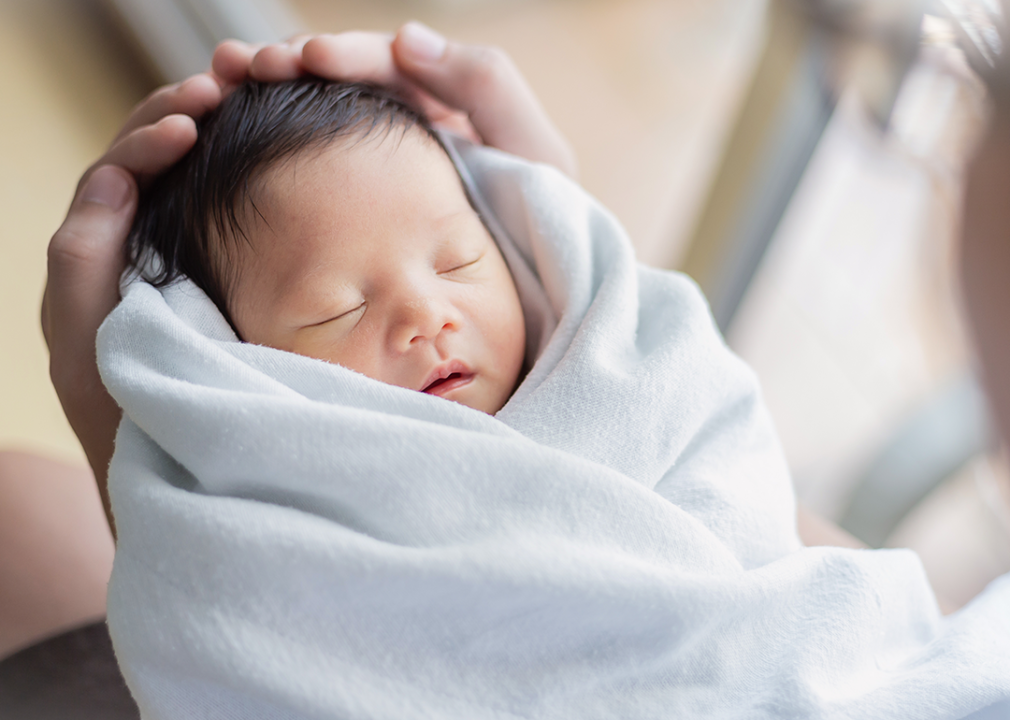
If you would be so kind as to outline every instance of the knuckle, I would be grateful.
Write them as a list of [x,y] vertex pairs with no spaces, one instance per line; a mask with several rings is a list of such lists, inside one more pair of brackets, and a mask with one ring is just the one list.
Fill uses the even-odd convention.
[[65,275],[67,271],[91,264],[96,260],[100,249],[92,235],[71,224],[65,224],[53,236],[47,249],[47,259],[50,275],[57,276]]
[[177,93],[180,88],[182,83],[179,82],[166,85],[152,91],[138,104],[137,109],[146,108],[163,102]]
[[156,89],[151,92],[133,108],[127,121],[126,126],[140,121],[138,119],[161,111],[160,109],[177,93],[180,83],[174,83]]

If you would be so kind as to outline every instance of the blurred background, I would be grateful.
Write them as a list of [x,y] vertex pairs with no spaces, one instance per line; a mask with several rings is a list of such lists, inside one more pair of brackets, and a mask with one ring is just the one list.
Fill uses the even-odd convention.
[[894,0],[883,15],[836,8],[860,3],[756,0],[161,0],[100,0],[0,0],[0,95],[0,216],[0,448],[29,450],[76,463],[85,461],[48,381],[46,352],[38,321],[48,240],[61,221],[80,175],[112,139],[131,107],[157,85],[203,66],[218,34],[236,30],[255,41],[295,31],[391,30],[414,18],[460,41],[501,46],[511,55],[576,151],[583,185],[623,221],[643,263],[690,272],[704,287],[729,343],[758,373],[794,474],[800,500],[874,544],[909,546],[919,551],[934,582],[955,600],[973,595],[990,579],[1010,569],[1010,494],[1005,463],[992,443],[959,307],[954,260],[963,167],[985,122],[985,90],[970,65],[986,47],[949,8]]

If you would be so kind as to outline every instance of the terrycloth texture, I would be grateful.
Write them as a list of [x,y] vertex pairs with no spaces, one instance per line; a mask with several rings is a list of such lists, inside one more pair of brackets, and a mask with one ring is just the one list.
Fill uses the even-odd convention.
[[489,150],[459,145],[478,202],[521,288],[535,366],[497,418],[438,398],[376,382],[341,367],[238,341],[208,299],[186,282],[162,291],[134,281],[99,335],[102,378],[125,411],[109,478],[120,540],[109,595],[109,622],[119,660],[146,718],[389,718],[926,718],[960,718],[1010,696],[1010,578],[1003,578],[961,613],[941,620],[920,564],[912,552],[801,549],[794,528],[794,502],[786,467],[752,373],[724,347],[697,288],[683,276],[639,267],[621,228],[606,211],[558,172]]

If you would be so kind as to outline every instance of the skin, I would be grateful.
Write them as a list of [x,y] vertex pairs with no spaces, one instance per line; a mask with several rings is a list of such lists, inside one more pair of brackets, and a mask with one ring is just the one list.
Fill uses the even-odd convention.
[[1010,202],[1005,198],[1010,184],[1010,97],[998,97],[996,112],[988,134],[983,140],[967,173],[960,267],[961,285],[974,342],[990,405],[1004,448],[1010,448],[1010,311]]
[[106,587],[113,561],[114,546],[91,475],[85,467],[68,465],[27,453],[3,452],[0,456],[0,658],[58,629],[101,619],[105,615]]
[[504,405],[517,384],[525,353],[525,324],[516,288],[495,242],[468,201],[454,167],[440,145],[417,128],[328,145],[320,152],[307,151],[268,171],[257,184],[253,199],[261,215],[246,213],[255,221],[247,231],[249,244],[237,246],[236,277],[228,291],[228,309],[243,340],[335,363],[386,383],[442,397],[492,415]]

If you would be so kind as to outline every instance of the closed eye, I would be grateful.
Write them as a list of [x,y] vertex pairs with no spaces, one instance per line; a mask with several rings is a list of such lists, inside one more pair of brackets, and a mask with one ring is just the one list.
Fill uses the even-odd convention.
[[482,254],[476,258],[472,260],[455,266],[447,270],[439,272],[440,275],[445,274],[456,272],[467,268],[477,264],[485,255]]
[[360,305],[345,312],[334,316],[319,322],[304,326],[303,329],[319,327],[340,319],[348,317],[365,308],[366,303],[362,302]]

